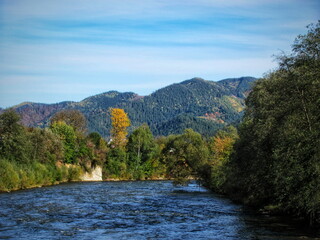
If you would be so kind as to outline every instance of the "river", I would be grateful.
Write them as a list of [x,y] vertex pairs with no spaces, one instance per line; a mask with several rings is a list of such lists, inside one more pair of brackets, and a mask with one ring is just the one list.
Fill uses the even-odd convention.
[[54,186],[32,189],[0,194],[0,239],[126,239],[220,239],[266,239],[271,240],[278,239],[316,239],[316,233],[301,230],[294,224],[274,217],[257,215],[240,205],[236,205],[227,199],[212,193],[194,183],[184,187],[173,186],[170,181],[139,181],[135,182],[86,182],[62,184]]

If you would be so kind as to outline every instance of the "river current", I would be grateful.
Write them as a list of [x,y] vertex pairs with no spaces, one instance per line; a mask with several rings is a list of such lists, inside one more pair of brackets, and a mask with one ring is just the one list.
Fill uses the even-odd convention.
[[257,215],[240,205],[236,205],[227,199],[216,195],[199,186],[195,183],[182,187],[173,186],[170,181],[137,181],[135,182],[88,182],[72,183],[0,194],[0,239],[110,239],[181,239],[185,240],[192,239],[265,239],[269,240],[294,239],[316,239],[317,233],[302,230],[293,223],[273,217]]

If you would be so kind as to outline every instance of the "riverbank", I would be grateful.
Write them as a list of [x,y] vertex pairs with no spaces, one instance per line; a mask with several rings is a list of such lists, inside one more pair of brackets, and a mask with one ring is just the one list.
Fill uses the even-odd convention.
[[[14,162],[10,162],[5,160],[0,160],[0,192],[8,192],[34,188],[38,188],[48,186],[58,185],[62,183],[73,182],[107,181],[115,182],[116,181],[134,181],[138,179],[128,178],[116,178],[104,177],[102,166],[97,166],[93,168],[87,167],[87,171],[78,165],[70,164],[48,164],[34,163],[26,165],[27,164],[18,164]],[[172,180],[164,177],[152,177],[145,179],[139,179],[140,180]]]
[[274,218],[274,217],[283,219],[290,222],[294,222],[296,225],[309,231],[316,231],[320,229],[320,212],[319,212],[313,216],[313,221],[310,221],[310,217],[308,216],[300,215],[293,212],[291,212],[287,211],[286,207],[282,205],[278,204],[279,205],[268,205],[260,206],[251,204],[244,200],[238,197],[234,197],[234,195],[223,194],[223,196],[224,196],[229,199],[233,202],[237,204],[240,204],[244,206],[249,208],[257,214],[269,218]]
[[81,180],[81,176],[84,174],[84,170],[80,166],[76,165],[54,164],[44,164],[37,162],[26,164],[19,164],[13,161],[3,160],[5,159],[0,159],[0,192],[7,192],[19,190],[24,189],[36,188],[46,186],[56,185],[61,183],[73,181],[77,181]]

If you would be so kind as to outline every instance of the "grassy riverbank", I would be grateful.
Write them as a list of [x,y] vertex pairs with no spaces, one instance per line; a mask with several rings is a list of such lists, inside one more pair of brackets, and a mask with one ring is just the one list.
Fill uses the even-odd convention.
[[0,192],[3,192],[29,188],[45,186],[57,184],[62,183],[60,182],[76,181],[80,180],[81,175],[84,171],[78,166],[67,167],[63,165],[59,167],[55,165],[46,164],[42,164],[38,162],[35,162],[31,164],[20,164],[6,160],[2,159],[0,161]]
[[[0,159],[0,192],[7,192],[25,189],[47,186],[56,185],[62,183],[80,181],[93,181],[91,180],[82,180],[85,173],[90,176],[90,171],[88,174],[82,167],[75,165],[67,165],[59,164],[59,166],[55,165],[51,165],[38,163],[34,163],[29,165],[22,165],[15,162],[9,162],[11,161]],[[104,175],[102,181],[135,181],[138,179],[129,178],[117,178],[119,177],[112,178],[109,176]],[[148,178],[142,179],[137,180],[140,181],[147,180],[151,181],[172,180],[171,178],[156,176]]]

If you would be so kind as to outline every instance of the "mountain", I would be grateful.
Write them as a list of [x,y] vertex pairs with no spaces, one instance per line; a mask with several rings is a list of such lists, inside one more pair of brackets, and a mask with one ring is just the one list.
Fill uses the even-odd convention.
[[76,109],[82,112],[86,116],[88,128],[90,132],[94,131],[98,132],[103,136],[108,136],[110,131],[110,119],[109,108],[112,107],[122,108],[127,112],[132,124],[129,131],[144,123],[148,124],[155,135],[164,135],[180,133],[186,128],[191,128],[205,135],[211,135],[218,129],[230,123],[239,121],[244,107],[244,100],[251,88],[251,83],[257,79],[250,77],[242,77],[226,79],[217,82],[209,81],[199,78],[194,78],[162,88],[147,96],[140,96],[132,92],[121,93],[116,91],[112,91],[89,97],[79,102],[64,102],[53,104],[29,103],[23,103],[13,107],[22,117],[22,123],[27,126],[40,127],[46,126],[53,115],[58,112],[65,109]]

